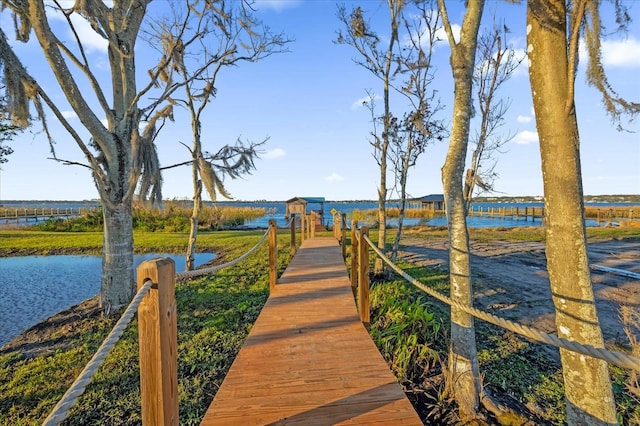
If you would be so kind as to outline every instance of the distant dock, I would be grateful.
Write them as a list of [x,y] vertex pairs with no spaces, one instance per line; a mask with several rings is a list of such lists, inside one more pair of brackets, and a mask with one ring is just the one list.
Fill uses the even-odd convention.
[[95,208],[26,208],[4,207],[0,207],[0,223],[5,224],[14,223],[18,224],[21,222],[27,223],[32,222],[36,223],[42,221],[53,219],[66,219],[83,215],[97,209]]

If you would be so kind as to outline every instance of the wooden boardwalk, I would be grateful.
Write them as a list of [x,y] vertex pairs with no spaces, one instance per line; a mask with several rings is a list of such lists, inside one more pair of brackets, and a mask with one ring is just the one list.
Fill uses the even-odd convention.
[[421,421],[359,319],[338,241],[332,238],[312,238],[305,241],[279,280],[203,419],[201,425],[253,425],[302,424],[316,425],[353,424],[393,424],[422,425]]

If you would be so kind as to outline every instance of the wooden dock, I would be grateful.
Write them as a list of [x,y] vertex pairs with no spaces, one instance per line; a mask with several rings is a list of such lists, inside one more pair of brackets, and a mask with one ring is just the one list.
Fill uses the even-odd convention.
[[390,424],[423,425],[359,318],[338,242],[333,238],[313,238],[305,240],[275,287],[204,417],[201,425],[250,425],[303,424],[315,425],[354,424]]

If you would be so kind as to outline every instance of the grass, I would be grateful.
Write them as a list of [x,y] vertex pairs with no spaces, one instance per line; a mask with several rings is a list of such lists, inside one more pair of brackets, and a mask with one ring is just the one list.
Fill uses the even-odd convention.
[[[420,400],[421,414],[428,423],[455,424],[456,420],[451,401],[444,389],[433,377],[441,374],[448,355],[447,346],[450,316],[448,307],[433,300],[401,278],[392,275],[383,281],[378,281],[372,286],[371,303],[371,333],[381,352],[406,390],[413,394],[422,393]],[[565,400],[562,372],[557,349],[546,345],[533,343],[517,335],[476,319],[476,338],[479,362],[484,387],[519,410],[537,423],[560,425],[566,424]],[[618,367],[609,366],[620,424],[629,425],[640,424],[640,393],[637,374]],[[475,241],[544,241],[544,229],[536,227],[528,228],[470,229],[470,238]],[[444,294],[449,294],[448,275],[438,268],[422,268],[400,263],[403,270],[422,283]],[[590,239],[611,238],[638,240],[640,236],[637,230],[626,228],[587,228],[587,234]],[[443,228],[413,227],[407,229],[405,234],[411,238],[445,238],[448,232]],[[627,322],[633,324],[636,335],[640,329],[640,320],[633,318]],[[396,230],[392,230],[386,241],[391,241]],[[635,342],[634,351],[640,353],[640,345]],[[378,239],[374,230],[371,234],[372,242]],[[411,358],[410,368],[404,362]],[[615,348],[620,351],[630,348]],[[372,264],[374,256],[371,252]]]
[[[134,229],[147,232],[188,232],[190,228],[190,219],[192,212],[192,208],[179,201],[165,201],[162,208],[149,206],[142,204],[134,204],[132,213]],[[257,207],[209,206],[203,204],[198,217],[198,226],[200,230],[222,230],[242,226],[248,221],[262,217],[268,213],[273,213],[273,209],[269,210],[265,208]],[[102,209],[86,210],[81,216],[68,219],[52,218],[36,224],[33,228],[44,231],[65,231],[72,232],[101,231],[103,226]]]
[[[178,363],[180,424],[199,424],[216,391],[268,296],[267,247],[264,243],[257,253],[235,266],[212,275],[177,284],[176,291],[178,318]],[[41,423],[87,362],[118,319],[93,315],[49,337],[52,342],[40,342],[41,346],[63,340],[64,345],[53,351],[34,356],[18,351],[0,352],[0,424],[33,425]],[[137,335],[137,324],[134,320],[74,408],[65,424],[72,425],[97,424],[141,424]],[[254,232],[234,231],[199,235],[199,246],[213,246],[230,260],[240,255],[257,242],[264,231]],[[185,235],[138,233],[136,237],[136,250],[146,249],[165,252],[180,246],[179,241]],[[12,247],[25,251],[40,247],[38,241],[49,236],[64,239],[62,234],[22,231],[17,233],[0,232],[0,238]],[[288,233],[279,232],[278,244],[280,248],[278,261],[281,274],[290,259]],[[67,242],[61,245],[71,250],[86,250],[81,241],[93,243],[95,236],[77,239],[66,236]]]
[[[267,249],[264,244],[257,253],[238,265],[214,275],[178,283],[176,290],[178,309],[178,359],[180,424],[198,424],[268,296]],[[418,407],[424,417],[440,423],[455,422],[450,399],[436,380],[446,363],[449,322],[448,308],[432,300],[402,279],[391,277],[387,280],[373,283],[371,298],[372,308],[371,331],[373,337],[398,379],[419,401]],[[34,356],[20,351],[0,351],[0,424],[32,425],[41,423],[111,329],[116,320],[93,314],[50,336],[51,342],[65,342],[55,350]],[[478,353],[484,385],[493,392],[506,396],[550,424],[564,424],[564,398],[560,366],[548,356],[548,349],[480,321],[476,321]],[[137,328],[134,320],[64,424],[139,424],[141,420],[137,355]],[[102,233],[61,233],[25,231],[0,231],[1,254],[100,251]],[[221,252],[228,261],[243,253],[261,237],[262,231],[199,232],[198,247],[203,250]],[[611,368],[621,424],[629,424],[639,418],[637,377],[621,369]],[[182,252],[186,245],[186,233],[135,232],[135,251]],[[540,227],[508,229],[470,230],[471,238],[486,241],[544,241],[544,232]],[[448,294],[448,278],[445,271],[402,264],[403,269],[421,282],[443,293]],[[590,238],[639,238],[637,231],[621,228],[588,228]],[[407,235],[418,238],[446,237],[446,228],[407,228]],[[279,268],[281,273],[289,261],[288,232],[279,232]],[[373,229],[370,234],[372,241],[377,241],[377,232]],[[387,238],[392,241],[395,231],[390,229]]]

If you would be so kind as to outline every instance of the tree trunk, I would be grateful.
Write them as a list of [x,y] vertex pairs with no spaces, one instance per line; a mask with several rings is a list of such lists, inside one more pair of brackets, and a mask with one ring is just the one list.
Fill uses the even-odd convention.
[[400,172],[400,201],[397,232],[394,241],[391,258],[395,262],[398,253],[400,240],[402,235],[404,218],[405,216],[407,195],[406,190],[406,186],[408,175],[410,159],[413,147],[412,143],[409,140],[409,149],[401,163],[402,164]]
[[[379,227],[378,242],[377,246],[382,252],[386,252],[386,196],[387,192],[386,187],[386,148],[382,157],[380,169],[381,177],[380,182],[380,186],[378,190],[378,215]],[[376,256],[374,267],[374,275],[379,277],[384,275],[384,263],[380,257]]]
[[197,239],[198,225],[199,224],[198,219],[201,208],[201,202],[202,184],[198,177],[196,167],[194,164],[193,177],[194,193],[192,214],[190,220],[190,230],[186,258],[186,264],[185,269],[189,271],[193,270],[195,266],[195,256]]
[[[529,71],[541,151],[545,204],[547,265],[555,310],[558,336],[596,347],[603,347],[603,340],[596,310],[588,263],[579,149],[579,138],[574,100],[568,93],[574,77],[568,73],[566,15],[565,0],[529,1],[527,12],[528,47],[530,64]],[[606,362],[560,349],[567,407],[567,420],[569,424],[609,425],[617,423],[614,401]]]
[[102,270],[100,298],[100,306],[106,315],[118,311],[129,303],[135,293],[135,285],[133,277],[133,229],[131,200],[127,202],[122,202],[111,207],[107,203],[103,203],[104,228]]
[[[442,178],[449,237],[449,256],[450,294],[452,299],[462,304],[472,305],[472,287],[470,267],[469,239],[466,221],[466,208],[463,190],[463,178],[472,109],[473,70],[474,66],[478,31],[484,5],[484,1],[468,2],[463,24],[460,41],[455,44],[451,33],[449,36],[451,48],[451,64],[454,80],[454,98],[452,127],[449,145],[445,163],[442,169]],[[452,306],[451,311],[451,338],[449,356],[449,386],[452,390],[459,407],[459,412],[462,419],[476,417],[479,404],[480,382],[473,317]],[[443,0],[439,0],[440,10],[446,12]],[[448,16],[444,21],[448,24]]]

